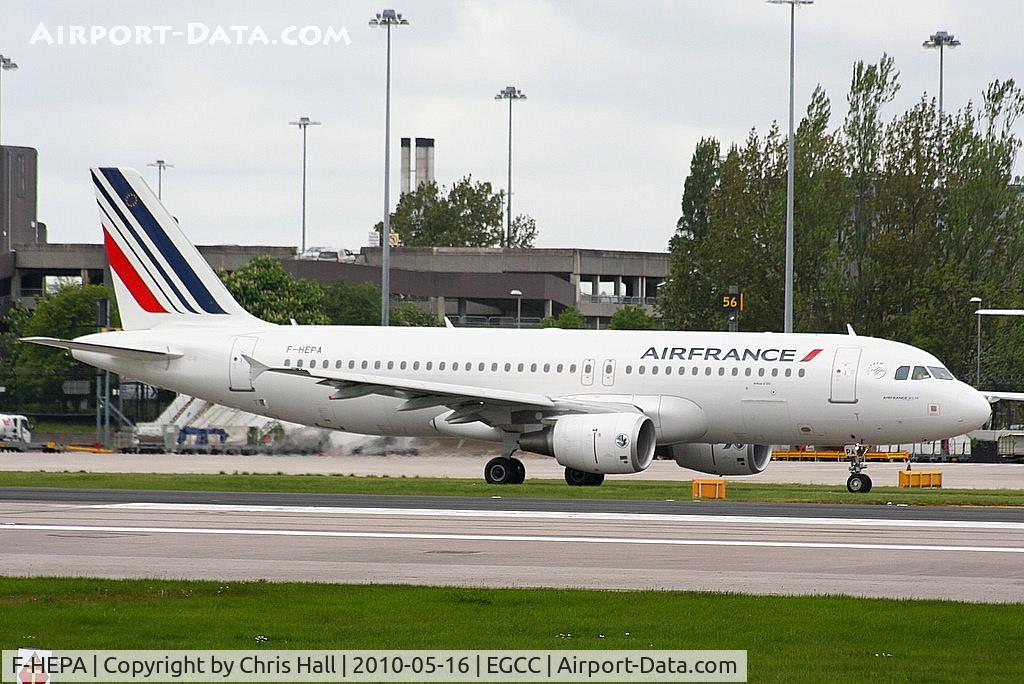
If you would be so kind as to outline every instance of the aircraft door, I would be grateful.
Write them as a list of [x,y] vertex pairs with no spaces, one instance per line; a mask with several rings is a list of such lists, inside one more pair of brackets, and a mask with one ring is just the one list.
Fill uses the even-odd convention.
[[602,364],[602,384],[605,386],[610,386],[614,385],[616,361],[613,359],[605,359]]
[[593,385],[594,379],[594,373],[595,359],[584,359],[582,364],[581,373],[581,381],[584,386],[589,386]]
[[857,403],[856,389],[857,374],[861,352],[861,348],[838,348],[835,353],[831,378],[831,391],[830,402],[835,403]]
[[238,336],[234,340],[230,357],[229,374],[229,390],[234,391],[255,391],[252,383],[251,368],[248,362],[243,358],[243,354],[250,356],[253,354],[258,338],[253,336]]

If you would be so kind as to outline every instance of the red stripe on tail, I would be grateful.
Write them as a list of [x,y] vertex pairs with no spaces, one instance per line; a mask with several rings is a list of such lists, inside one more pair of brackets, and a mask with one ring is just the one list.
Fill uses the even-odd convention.
[[808,362],[814,359],[823,349],[814,349],[803,358],[800,362]]
[[142,309],[150,313],[168,313],[164,309],[106,229],[103,226],[105,248],[110,266],[125,285]]

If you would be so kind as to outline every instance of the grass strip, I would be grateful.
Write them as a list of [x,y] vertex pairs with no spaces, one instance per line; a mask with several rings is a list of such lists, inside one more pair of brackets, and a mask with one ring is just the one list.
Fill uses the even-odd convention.
[[[489,485],[481,480],[416,477],[386,477],[331,475],[298,475],[235,473],[209,474],[174,474],[0,471],[0,487],[35,487],[252,492],[338,493],[351,494],[528,498],[651,500],[688,500],[692,498],[691,482],[608,479],[601,487],[569,487],[563,482],[551,480],[528,480],[524,485]],[[845,490],[845,482],[833,485],[756,483],[729,481],[728,500],[751,502],[836,503],[983,506],[1024,506],[1024,490],[1004,489],[905,489],[875,486],[869,494],[852,494]]]
[[895,682],[1024,681],[1024,659],[1018,658],[1024,604],[989,604],[838,597],[789,597],[685,592],[438,588],[410,586],[48,578],[0,578],[0,641],[5,648],[34,647],[49,649],[395,649],[399,648],[678,649],[747,649],[750,682]]

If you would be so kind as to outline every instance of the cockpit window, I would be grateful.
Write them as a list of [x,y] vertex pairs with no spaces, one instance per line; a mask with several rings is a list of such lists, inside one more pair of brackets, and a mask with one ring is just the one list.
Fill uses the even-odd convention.
[[928,367],[933,377],[942,380],[953,380],[955,379],[951,372],[946,369],[942,367]]
[[895,377],[896,380],[905,380],[909,377],[910,366],[901,366],[896,370]]
[[912,377],[913,380],[928,379],[931,377],[930,373],[925,367],[921,366],[915,366],[913,370]]

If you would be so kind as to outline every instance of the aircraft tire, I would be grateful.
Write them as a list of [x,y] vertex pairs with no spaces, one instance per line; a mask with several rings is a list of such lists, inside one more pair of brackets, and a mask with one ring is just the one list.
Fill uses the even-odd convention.
[[523,484],[526,476],[526,469],[524,464],[518,459],[510,458],[512,469],[512,478],[509,483],[512,484]]
[[869,491],[871,487],[871,481],[868,476],[860,474],[853,474],[848,478],[847,485],[848,491],[852,493],[865,493]]
[[[497,457],[492,459],[486,464],[484,472],[485,480],[488,484],[509,484],[514,482],[516,470],[513,464],[514,460],[506,457]],[[523,470],[525,476],[525,467]]]

